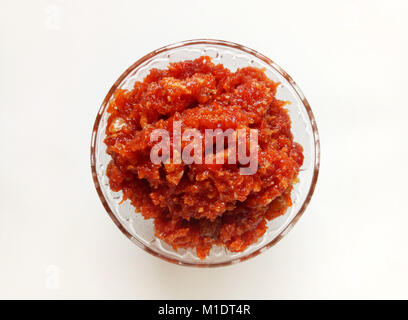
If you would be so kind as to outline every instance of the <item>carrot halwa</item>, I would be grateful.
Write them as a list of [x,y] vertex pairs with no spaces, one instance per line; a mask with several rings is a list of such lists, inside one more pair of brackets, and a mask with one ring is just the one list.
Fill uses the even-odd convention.
[[[204,260],[213,245],[221,245],[234,252],[242,251],[261,237],[266,231],[266,222],[283,214],[291,204],[290,194],[303,161],[303,148],[292,140],[290,117],[284,107],[286,103],[275,98],[278,84],[267,78],[263,70],[252,67],[242,68],[233,73],[222,65],[212,63],[210,57],[203,56],[197,59],[171,63],[167,70],[152,69],[143,82],[136,82],[132,90],[117,90],[107,110],[110,114],[106,129],[107,153],[113,158],[106,169],[112,191],[123,191],[123,201],[129,199],[136,209],[145,219],[154,218],[156,236],[176,248],[195,248],[198,256]],[[150,153],[155,143],[149,138],[154,129],[164,129],[171,133],[174,121],[182,121],[182,132],[192,127],[203,133],[205,129],[258,129],[258,167],[253,175],[240,175],[241,163],[231,164],[204,163],[200,164],[173,163],[171,157],[169,163],[155,164],[150,160]],[[181,148],[185,147],[186,142],[182,142]],[[173,150],[173,136],[170,141]]]

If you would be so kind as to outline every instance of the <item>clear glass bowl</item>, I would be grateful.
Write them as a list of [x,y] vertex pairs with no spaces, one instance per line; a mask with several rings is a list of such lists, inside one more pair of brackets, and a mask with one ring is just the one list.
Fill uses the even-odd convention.
[[[186,41],[160,48],[146,55],[137,61],[122,74],[109,91],[104,100],[96,118],[92,134],[91,153],[91,165],[94,182],[99,196],[106,210],[119,229],[135,244],[153,255],[170,262],[182,265],[205,267],[223,266],[240,262],[255,256],[269,248],[279,241],[294,225],[305,210],[311,199],[317,179],[319,168],[319,136],[312,110],[303,94],[289,75],[270,59],[255,51],[238,44],[224,41],[203,39]],[[106,123],[109,115],[106,110],[115,90],[119,88],[124,89],[132,89],[135,81],[142,81],[152,68],[164,69],[172,62],[198,58],[203,55],[212,56],[214,64],[221,63],[232,71],[240,67],[253,66],[259,68],[265,68],[266,75],[275,82],[280,82],[277,92],[277,98],[283,100],[292,102],[287,106],[292,122],[292,132],[294,136],[294,140],[302,145],[304,149],[304,163],[299,174],[299,183],[295,184],[292,194],[293,204],[283,216],[268,222],[267,232],[255,243],[242,252],[230,252],[223,247],[213,246],[207,258],[203,260],[197,257],[194,250],[180,249],[176,251],[165,242],[155,237],[153,221],[144,219],[141,214],[136,213],[134,207],[127,201],[120,205],[122,194],[110,190],[106,172],[106,168],[110,160],[110,156],[106,154],[106,145],[104,144]]]

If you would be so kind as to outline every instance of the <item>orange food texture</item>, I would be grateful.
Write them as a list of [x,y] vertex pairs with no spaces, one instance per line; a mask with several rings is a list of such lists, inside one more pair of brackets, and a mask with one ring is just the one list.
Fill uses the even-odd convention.
[[[106,170],[112,191],[122,191],[124,200],[129,200],[146,219],[153,217],[157,236],[176,248],[194,248],[201,259],[205,258],[213,245],[221,245],[234,252],[241,252],[259,239],[266,231],[266,221],[284,214],[291,204],[290,193],[303,161],[303,148],[292,140],[290,117],[284,107],[286,103],[275,98],[278,84],[268,79],[262,70],[250,66],[232,72],[220,64],[213,64],[210,57],[203,56],[197,59],[173,63],[165,70],[152,69],[143,82],[136,82],[132,90],[117,90],[108,108],[110,114],[106,129],[107,153],[113,158]],[[153,129],[167,129],[170,133],[174,120],[182,120],[182,131],[188,128],[195,128],[204,133],[204,129],[258,129],[258,171],[252,175],[240,175],[239,170],[240,164],[153,164],[150,159],[150,151],[154,144],[149,138]]]

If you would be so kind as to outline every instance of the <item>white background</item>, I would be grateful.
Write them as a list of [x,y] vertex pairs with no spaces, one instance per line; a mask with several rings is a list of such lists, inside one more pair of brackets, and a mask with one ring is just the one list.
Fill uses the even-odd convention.
[[[0,0],[0,165],[0,298],[174,298],[232,298],[407,298],[408,276],[407,143],[408,1],[154,1],[73,1],[66,0],[8,1]],[[196,269],[172,265],[147,254],[126,239],[109,218],[99,200],[92,181],[89,160],[91,131],[98,108],[113,83],[126,68],[143,55],[166,44],[195,38],[215,38],[241,43],[266,55],[283,67],[297,82],[312,106],[321,136],[321,170],[315,194],[305,214],[291,232],[276,246],[255,258],[234,266],[212,269]]]

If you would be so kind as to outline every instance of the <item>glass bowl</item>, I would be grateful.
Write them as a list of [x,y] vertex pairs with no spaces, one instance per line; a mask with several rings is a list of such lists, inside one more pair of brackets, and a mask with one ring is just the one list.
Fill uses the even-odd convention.
[[[319,171],[319,136],[312,110],[303,94],[292,79],[286,72],[270,59],[255,51],[238,44],[217,40],[200,39],[181,42],[158,49],[146,55],[137,61],[124,72],[114,84],[106,96],[96,118],[92,134],[91,151],[91,165],[94,183],[99,196],[106,210],[119,229],[135,244],[151,254],[164,260],[181,265],[205,267],[223,266],[240,262],[255,256],[277,243],[293,227],[305,210],[312,197]],[[293,204],[284,215],[268,222],[268,228],[265,234],[255,243],[242,252],[231,252],[221,246],[214,246],[204,261],[197,257],[194,250],[179,249],[175,252],[170,245],[155,237],[152,219],[146,220],[134,209],[129,200],[120,205],[122,194],[110,190],[106,170],[110,157],[106,152],[106,145],[104,144],[106,123],[109,115],[106,111],[116,89],[132,89],[135,81],[142,81],[152,68],[166,69],[170,62],[194,59],[204,55],[211,56],[214,63],[221,63],[232,71],[240,67],[251,66],[265,69],[265,74],[272,80],[280,83],[277,92],[277,99],[291,101],[287,106],[292,122],[292,132],[294,136],[294,140],[302,145],[304,149],[304,163],[299,174],[299,183],[295,184],[292,193]]]

